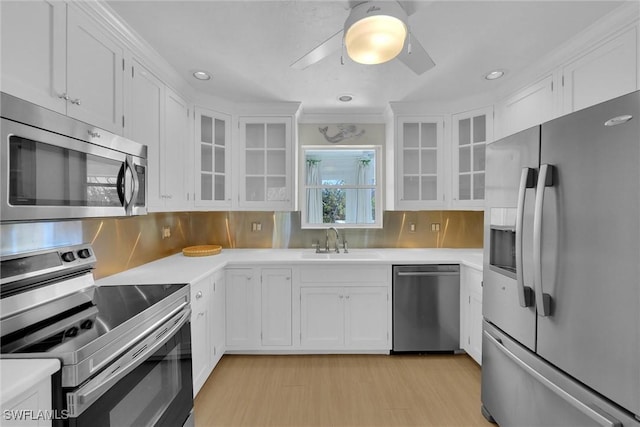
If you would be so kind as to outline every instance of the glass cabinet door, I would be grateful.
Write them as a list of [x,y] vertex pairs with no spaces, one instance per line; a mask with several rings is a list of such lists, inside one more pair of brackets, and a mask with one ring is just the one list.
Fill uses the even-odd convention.
[[493,135],[493,116],[491,107],[459,114],[453,116],[453,189],[453,203],[462,207],[482,206],[484,200],[485,186],[485,154],[486,144],[492,141]]
[[442,145],[443,137],[443,119],[439,117],[422,117],[410,118],[398,118],[398,174],[397,203],[399,208],[408,209],[417,209],[440,206],[444,203],[443,169],[442,161],[443,149]]
[[195,153],[196,165],[196,206],[215,206],[228,207],[231,203],[229,171],[230,155],[230,116],[197,107],[196,112]]
[[288,118],[240,119],[241,139],[244,143],[244,149],[241,155],[244,165],[243,179],[240,185],[241,196],[240,201],[241,206],[268,209],[290,209],[292,205],[291,187],[292,179],[292,172],[290,156],[291,146],[291,120]]

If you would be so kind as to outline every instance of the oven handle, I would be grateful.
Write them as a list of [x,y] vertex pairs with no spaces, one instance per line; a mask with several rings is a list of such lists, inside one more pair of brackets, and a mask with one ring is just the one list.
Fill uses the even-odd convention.
[[[134,346],[131,350],[115,361],[102,373],[74,392],[67,393],[67,405],[70,417],[77,417],[116,383],[144,362],[171,338],[177,330],[190,320],[191,307],[182,308],[189,303],[185,303],[171,313],[171,318],[160,326],[153,329],[146,339]],[[128,359],[133,359],[125,366],[120,366],[119,361]]]

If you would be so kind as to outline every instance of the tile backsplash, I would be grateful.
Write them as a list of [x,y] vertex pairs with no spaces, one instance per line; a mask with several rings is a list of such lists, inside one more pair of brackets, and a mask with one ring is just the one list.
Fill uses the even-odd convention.
[[[199,212],[155,213],[137,217],[92,219],[45,222],[11,223],[0,225],[0,254],[5,255],[51,247],[89,242],[93,245],[98,261],[94,274],[96,278],[105,277],[178,252],[185,246],[204,244],[219,244],[226,248],[310,248],[315,240],[325,244],[325,230],[304,230],[300,228],[300,212],[255,212],[233,211],[229,212]],[[481,248],[483,243],[483,211],[385,211],[382,229],[341,229],[340,233],[345,235],[350,248]]]

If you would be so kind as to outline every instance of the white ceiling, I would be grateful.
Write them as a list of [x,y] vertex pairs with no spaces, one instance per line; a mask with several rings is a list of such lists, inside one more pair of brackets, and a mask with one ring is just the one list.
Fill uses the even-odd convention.
[[[618,1],[419,1],[401,2],[414,11],[409,19],[413,36],[418,38],[437,65],[419,77],[398,61],[373,66],[357,64],[348,59],[341,65],[339,51],[304,70],[290,69],[290,64],[342,28],[349,13],[349,1],[144,1],[107,1],[113,10],[161,54],[195,89],[236,102],[300,101],[306,111],[331,111],[346,106],[337,100],[339,94],[352,94],[355,98],[347,107],[354,112],[381,112],[390,101],[410,101],[431,102],[450,101],[493,91],[511,75],[515,75],[620,5]],[[488,82],[482,78],[483,74],[497,68],[509,70],[504,81]],[[214,77],[206,82],[196,81],[190,74],[197,69],[208,70]]]

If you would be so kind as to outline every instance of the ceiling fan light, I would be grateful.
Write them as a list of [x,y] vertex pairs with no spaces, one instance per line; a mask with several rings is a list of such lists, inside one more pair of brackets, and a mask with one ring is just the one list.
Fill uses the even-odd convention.
[[356,62],[364,64],[380,64],[395,58],[402,50],[407,35],[406,14],[402,8],[396,2],[382,3],[370,2],[355,6],[345,25],[345,47],[350,58]]

